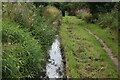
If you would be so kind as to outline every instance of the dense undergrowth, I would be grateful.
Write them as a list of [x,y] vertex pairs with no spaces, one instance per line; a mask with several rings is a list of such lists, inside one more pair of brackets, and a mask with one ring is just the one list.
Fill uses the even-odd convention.
[[99,14],[99,17],[97,21],[95,22],[102,28],[108,28],[112,31],[116,32],[117,31],[119,27],[118,26],[118,12],[114,12],[116,11],[109,13]]
[[28,32],[24,32],[24,30],[20,29],[19,30],[19,25],[16,24],[16,23],[8,21],[3,21],[3,40],[2,38],[3,46],[3,59],[2,63],[3,69],[3,78],[16,78],[33,77],[37,75],[37,74],[43,71],[43,68],[45,64],[44,65],[45,61],[45,55],[42,49],[41,50],[41,45],[37,43],[39,42],[33,38],[34,37],[30,36],[30,33]]
[[[44,71],[47,57],[46,59],[46,55],[48,47],[52,44],[53,41],[57,30],[56,27],[57,26],[60,19],[60,15],[60,11],[56,8],[52,7],[49,11],[50,15],[49,14],[46,16],[42,14],[45,12],[40,12],[42,8],[43,9],[49,9],[49,7],[40,7],[38,8],[33,5],[33,3],[27,3],[17,2],[15,3],[3,3],[3,18],[2,29],[3,27],[2,34],[2,39],[3,45],[2,43],[3,49],[3,59],[2,63],[3,79],[6,78],[23,78],[30,77],[35,78],[33,77],[38,77],[42,76],[45,70]],[[56,24],[51,24],[54,22]],[[54,14],[54,16],[51,15]],[[37,75],[41,74],[40,75],[40,76]],[[59,17],[55,17],[58,16],[59,16]],[[55,11],[52,11],[53,10]],[[52,20],[49,20],[50,19]]]

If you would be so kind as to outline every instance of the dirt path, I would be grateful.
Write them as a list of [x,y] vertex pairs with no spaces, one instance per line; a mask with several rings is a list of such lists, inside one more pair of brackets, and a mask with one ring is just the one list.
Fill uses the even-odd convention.
[[103,49],[106,51],[113,62],[116,66],[117,68],[117,70],[120,76],[120,64],[119,66],[120,62],[119,60],[118,62],[118,60],[113,54],[110,48],[106,45],[102,39],[101,39],[96,35],[92,32],[90,30],[86,29],[88,33],[92,35],[103,45]]

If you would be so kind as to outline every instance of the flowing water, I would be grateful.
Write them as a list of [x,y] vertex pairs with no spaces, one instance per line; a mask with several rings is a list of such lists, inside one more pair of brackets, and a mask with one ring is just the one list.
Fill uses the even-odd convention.
[[58,35],[56,35],[56,38],[51,47],[49,51],[48,50],[48,54],[50,57],[48,60],[48,62],[46,66],[46,76],[49,78],[62,78],[63,76],[63,65],[61,52],[60,47],[60,43]]

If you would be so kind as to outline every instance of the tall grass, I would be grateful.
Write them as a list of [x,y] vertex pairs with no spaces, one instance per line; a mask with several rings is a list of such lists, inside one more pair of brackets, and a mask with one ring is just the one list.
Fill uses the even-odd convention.
[[45,55],[42,50],[41,47],[41,45],[39,45],[37,39],[36,41],[33,37],[32,38],[28,32],[24,32],[23,30],[18,28],[20,26],[16,24],[16,23],[8,21],[3,21],[3,40],[2,38],[3,46],[3,59],[2,63],[4,64],[2,66],[3,70],[2,68],[3,74],[3,78],[19,78],[30,77],[34,77],[41,72],[43,72],[43,67],[45,64]]
[[[36,77],[39,73],[43,73],[45,68],[47,51],[48,48],[52,43],[54,39],[56,32],[56,27],[52,27],[59,23],[57,21],[61,18],[57,16],[61,15],[60,14],[58,9],[53,7],[49,10],[52,10],[52,12],[47,13],[50,15],[40,15],[46,13],[44,12],[40,12],[41,10],[41,8],[37,8],[32,4],[34,3],[27,3],[17,2],[13,3],[9,2],[11,3],[3,3],[3,36],[2,34],[3,40],[2,38],[3,45],[2,43],[3,49],[3,66],[2,64],[3,70],[3,78],[19,78],[32,77],[32,78]],[[55,22],[57,23],[55,24],[51,24]],[[49,7],[45,8],[48,9],[49,9]],[[40,74],[39,76],[41,76]],[[53,15],[54,14],[56,15]],[[51,17],[48,17],[49,16]]]
[[39,43],[41,44],[43,49],[45,50],[43,51],[46,51],[48,47],[52,44],[53,41],[57,31],[57,27],[60,21],[61,17],[60,11],[56,8],[51,6],[48,6],[44,8],[45,10],[43,12],[43,16],[39,16],[39,13],[35,18],[35,22],[34,20],[33,24],[34,25],[31,31],[31,33],[36,37],[34,38],[39,39]]
[[30,28],[33,26],[32,22],[33,24],[34,18],[36,15],[37,10],[33,4],[31,3],[3,3],[3,17],[7,17],[16,22],[17,24],[18,22],[21,26],[22,27]]
[[[39,39],[39,42],[46,51],[46,48],[50,45],[51,45],[52,42],[54,38],[54,36],[57,30],[56,25],[57,27],[60,21],[61,16],[60,11],[56,8],[51,6],[45,7],[47,8],[43,7],[44,8],[44,12],[43,9],[42,10],[43,12],[39,12],[41,11],[39,7],[37,8],[31,3],[4,3],[3,6],[3,17],[7,17],[11,19],[13,21],[19,24],[21,28],[23,28],[27,30],[34,36],[35,36],[36,39]],[[43,15],[40,15],[41,14]]]
[[41,44],[43,49],[44,49],[45,52],[47,49],[52,43],[54,39],[56,32],[55,27],[52,26],[49,21],[43,18],[43,19],[40,17],[36,17],[36,18],[33,24],[34,24],[34,26],[31,31],[30,31],[33,36],[35,36],[35,39],[38,39],[40,44]]

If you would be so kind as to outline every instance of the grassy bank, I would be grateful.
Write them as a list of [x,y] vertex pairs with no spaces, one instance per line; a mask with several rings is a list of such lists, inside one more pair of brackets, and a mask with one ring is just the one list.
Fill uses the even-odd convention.
[[87,28],[93,32],[95,34],[101,38],[108,46],[113,52],[113,53],[120,61],[120,56],[117,55],[119,55],[118,52],[118,36],[117,32],[115,33],[114,33],[111,31],[107,29],[103,29],[96,25],[92,24],[88,24],[87,27]]
[[[53,7],[44,7],[38,8],[32,3],[24,3],[18,2],[20,3],[15,2],[17,3],[2,3],[3,7],[2,14],[3,12],[2,27],[2,40],[3,54],[2,59],[3,57],[2,64],[2,76],[3,80],[7,78],[14,78],[17,80],[19,80],[19,78],[34,78],[38,77],[45,76],[45,69],[47,57],[47,50],[51,45],[54,40],[57,30],[58,23],[60,19],[60,11],[57,8]],[[49,8],[49,14],[47,14],[46,9],[47,11]],[[41,15],[39,14],[44,14],[43,13],[48,15]],[[41,9],[44,9],[44,11],[41,11]],[[54,14],[54,16],[51,15]],[[44,13],[45,11],[46,13]],[[58,15],[59,17],[57,17]]]
[[86,30],[84,30],[84,21],[81,20],[71,16],[67,16],[63,18],[61,27],[60,32],[61,43],[63,47],[64,53],[64,54],[66,57],[66,76],[68,76],[74,78],[82,78],[86,77],[91,78],[117,78],[118,76],[117,72],[115,68],[115,66],[112,62],[110,58],[109,58],[107,54],[103,49],[101,44],[92,36],[88,34]]

